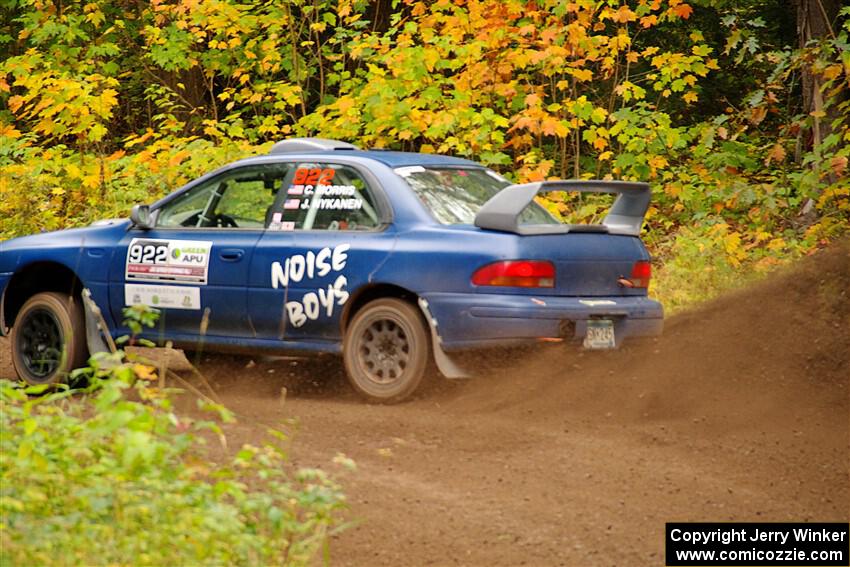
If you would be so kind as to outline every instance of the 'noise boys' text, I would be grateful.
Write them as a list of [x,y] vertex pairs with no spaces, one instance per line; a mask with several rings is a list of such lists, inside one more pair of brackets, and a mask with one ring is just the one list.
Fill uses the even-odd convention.
[[[272,287],[276,290],[280,287],[287,288],[290,282],[295,283],[319,277],[324,277],[333,272],[341,272],[347,263],[349,244],[342,244],[333,248],[325,247],[317,252],[309,251],[289,257],[283,263],[277,262],[272,263],[271,270]],[[347,278],[341,273],[333,283],[305,294],[301,301],[287,301],[285,305],[289,322],[296,327],[300,327],[310,320],[316,320],[324,310],[327,317],[331,317],[336,305],[343,306],[350,296],[346,290]]]

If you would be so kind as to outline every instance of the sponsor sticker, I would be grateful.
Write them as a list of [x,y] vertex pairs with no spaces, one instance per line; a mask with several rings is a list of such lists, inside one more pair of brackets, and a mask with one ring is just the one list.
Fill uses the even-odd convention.
[[362,208],[364,202],[360,199],[354,198],[347,199],[333,198],[321,198],[315,197],[313,198],[306,198],[300,205],[301,209],[309,209],[311,208],[329,210],[358,210]]
[[293,231],[295,228],[295,221],[282,221],[282,213],[277,212],[273,214],[271,223],[268,228],[271,231]]
[[131,241],[127,253],[125,276],[126,281],[146,281],[180,283],[188,283],[206,285],[207,281],[210,254],[212,241],[167,240],[137,238]]
[[298,168],[292,182],[293,186],[302,185],[328,185],[332,184],[335,174],[335,170],[331,168],[322,169],[318,168]]
[[125,305],[129,306],[138,305],[144,305],[156,308],[194,310],[200,310],[200,287],[189,287],[165,285],[125,284]]

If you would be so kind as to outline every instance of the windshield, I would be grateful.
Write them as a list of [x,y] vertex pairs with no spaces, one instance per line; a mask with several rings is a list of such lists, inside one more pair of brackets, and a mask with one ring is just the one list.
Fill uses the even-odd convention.
[[[402,176],[431,213],[443,224],[473,224],[475,216],[483,205],[494,195],[511,183],[493,171],[481,168],[447,168],[412,166],[394,169],[397,173]],[[538,204],[533,202],[523,212],[520,217],[520,224],[561,224]]]

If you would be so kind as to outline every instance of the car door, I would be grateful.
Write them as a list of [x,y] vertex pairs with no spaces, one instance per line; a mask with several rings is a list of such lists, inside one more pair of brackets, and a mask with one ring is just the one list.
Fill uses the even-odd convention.
[[390,221],[389,207],[374,178],[365,168],[329,160],[321,163],[298,162],[289,178],[284,182],[285,194],[281,190],[279,215],[259,241],[253,258],[249,291],[249,308],[258,337],[283,341],[302,341],[302,344],[340,341],[340,316],[354,290],[367,283],[369,275],[378,267],[394,245],[395,238]]
[[121,321],[123,307],[142,303],[161,310],[158,333],[163,338],[193,340],[202,335],[241,338],[255,337],[247,310],[248,273],[255,247],[265,229],[272,205],[288,169],[282,164],[259,164],[233,168],[184,190],[153,211],[154,229],[131,228],[119,244],[110,272],[110,304],[114,318]]

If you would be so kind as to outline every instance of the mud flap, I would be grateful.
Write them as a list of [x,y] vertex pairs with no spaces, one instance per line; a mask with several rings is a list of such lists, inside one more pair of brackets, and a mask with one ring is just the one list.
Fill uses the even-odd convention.
[[85,316],[87,345],[90,355],[101,352],[112,353],[117,350],[101,311],[92,298],[89,289],[84,288],[82,292],[82,298]]
[[440,372],[448,379],[457,379],[470,378],[469,373],[464,370],[455,363],[445,352],[441,346],[441,339],[437,331],[437,320],[431,315],[427,301],[419,297],[418,304],[428,322],[431,333],[432,343],[435,362]]

